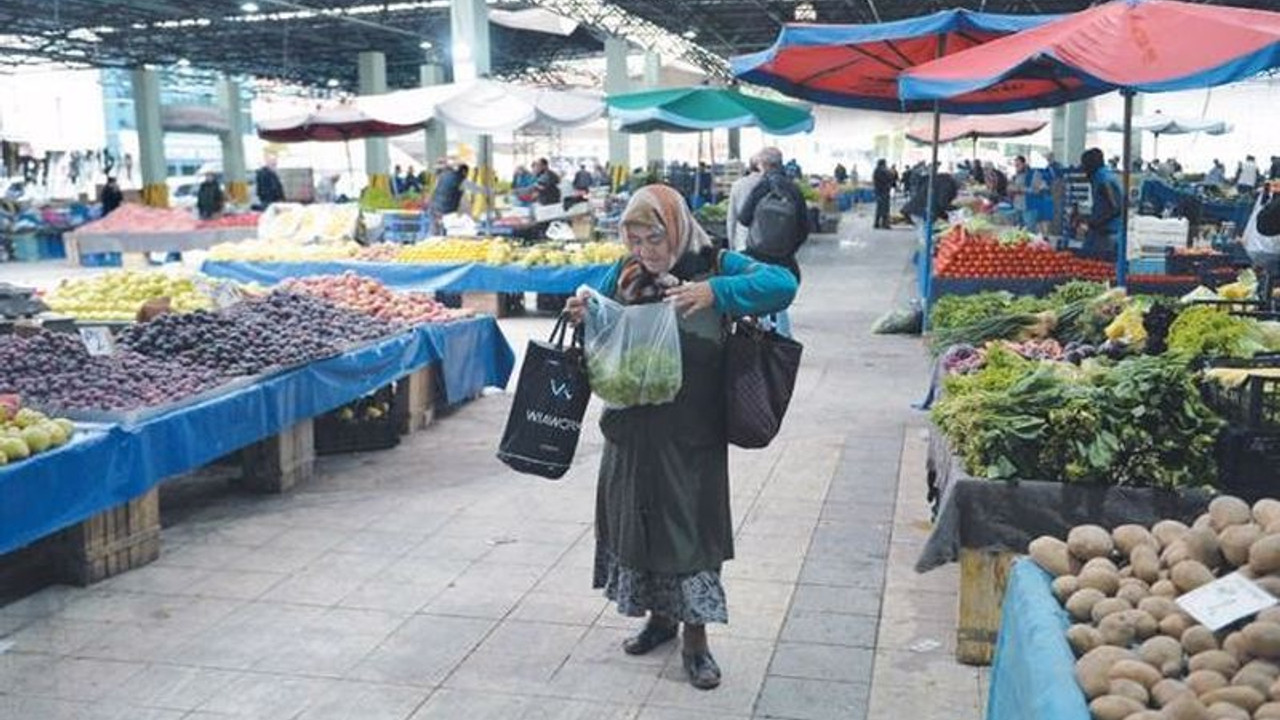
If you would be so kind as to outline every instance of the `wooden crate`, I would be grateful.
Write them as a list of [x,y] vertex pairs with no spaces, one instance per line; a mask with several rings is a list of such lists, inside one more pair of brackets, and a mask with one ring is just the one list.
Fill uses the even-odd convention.
[[1001,609],[1011,565],[1018,556],[1014,553],[1002,551],[986,551],[960,548],[960,589],[956,655],[959,662],[971,665],[989,665],[993,658],[1001,617]]
[[313,420],[307,419],[276,435],[244,448],[241,453],[242,476],[237,483],[250,491],[265,493],[283,493],[299,483],[308,481],[313,477],[315,456]]
[[57,569],[56,574],[60,580],[82,586],[91,584],[154,561],[159,556],[161,531],[158,488],[153,488],[146,493],[128,502],[95,515],[78,524],[56,533],[50,541],[50,561]]
[[397,383],[395,401],[399,405],[403,404],[404,410],[399,415],[403,418],[400,434],[407,434],[427,428],[434,421],[435,415],[436,387],[437,376],[434,365],[418,369]]

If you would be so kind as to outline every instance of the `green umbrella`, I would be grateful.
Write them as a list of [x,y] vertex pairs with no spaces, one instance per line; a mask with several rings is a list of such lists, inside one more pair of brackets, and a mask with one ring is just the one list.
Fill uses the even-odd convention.
[[815,124],[809,108],[793,104],[773,101],[744,94],[732,88],[696,86],[692,87],[663,89],[612,95],[606,99],[610,115],[617,120],[619,130],[630,133],[665,132],[697,132],[723,128],[758,127],[767,134],[784,135],[810,131]]

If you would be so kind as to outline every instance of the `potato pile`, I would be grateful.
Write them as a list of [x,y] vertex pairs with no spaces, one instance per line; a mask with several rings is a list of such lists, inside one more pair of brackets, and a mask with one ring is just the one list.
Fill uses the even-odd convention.
[[1192,526],[1166,519],[1148,529],[1139,525],[1122,525],[1109,532],[1095,524],[1073,527],[1065,542],[1045,535],[1030,543],[1031,559],[1055,577],[1052,590],[1074,621],[1066,636],[1078,658],[1075,673],[1095,720],[1280,720],[1280,604],[1215,633],[1195,621],[1174,602],[1177,597],[1236,569],[1275,596],[1280,598],[1280,500],[1262,499],[1252,507],[1237,497],[1216,497]]

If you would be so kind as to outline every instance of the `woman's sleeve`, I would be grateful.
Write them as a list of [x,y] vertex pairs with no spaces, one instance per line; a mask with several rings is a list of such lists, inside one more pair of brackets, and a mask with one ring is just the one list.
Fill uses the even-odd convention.
[[721,256],[721,274],[709,279],[714,294],[717,309],[730,316],[759,315],[782,311],[788,307],[796,294],[798,286],[795,276],[786,268],[756,261],[745,255],[734,252],[724,252]]
[[592,287],[607,297],[613,297],[616,293],[616,288],[623,261],[620,260],[614,263],[609,269],[603,278],[597,283],[592,283]]

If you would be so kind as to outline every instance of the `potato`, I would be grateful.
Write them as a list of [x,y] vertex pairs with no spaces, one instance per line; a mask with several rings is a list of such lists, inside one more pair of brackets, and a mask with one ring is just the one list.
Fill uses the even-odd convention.
[[1163,707],[1182,695],[1188,695],[1195,697],[1194,693],[1186,684],[1179,680],[1170,678],[1165,678],[1152,687],[1149,694],[1152,703],[1158,707]]
[[1028,553],[1034,561],[1043,569],[1056,577],[1072,574],[1072,560],[1066,543],[1050,536],[1042,536],[1035,539],[1029,544]]
[[1195,625],[1186,629],[1181,638],[1181,643],[1187,655],[1195,655],[1205,651],[1219,649],[1217,638],[1208,628],[1202,625]]
[[1207,710],[1196,698],[1189,695],[1184,695],[1176,698],[1162,709],[1161,716],[1163,720],[1209,720]]
[[1175,602],[1167,597],[1152,595],[1140,601],[1136,607],[1148,613],[1158,621],[1170,614],[1175,613],[1180,611]]
[[1211,570],[1221,567],[1223,563],[1223,558],[1218,537],[1210,527],[1193,528],[1183,538],[1189,554],[1189,559],[1197,560]]
[[1254,712],[1253,720],[1280,720],[1280,702],[1272,702],[1265,703],[1257,708]]
[[1265,622],[1280,623],[1280,605],[1276,605],[1262,610],[1257,614],[1256,619],[1258,621]]
[[1205,564],[1194,560],[1184,560],[1173,567],[1171,577],[1174,584],[1182,593],[1188,592],[1208,583],[1214,579],[1213,575]]
[[1129,564],[1124,567],[1119,569],[1117,573],[1121,580],[1128,579],[1133,577],[1133,568]]
[[1134,548],[1129,557],[1134,577],[1138,578],[1148,583],[1155,583],[1159,576],[1160,562],[1156,549],[1144,544]]
[[1123,556],[1130,557],[1134,548],[1144,545],[1158,551],[1159,543],[1147,528],[1136,524],[1126,524],[1116,527],[1111,533],[1115,547]]
[[1227,677],[1216,671],[1200,669],[1192,671],[1184,680],[1185,684],[1198,696],[1204,695],[1211,691],[1230,686]]
[[1197,559],[1193,556],[1186,539],[1187,535],[1184,535],[1183,538],[1176,540],[1162,551],[1159,560],[1164,567],[1171,568],[1183,561]]
[[1066,610],[1077,620],[1082,621],[1091,620],[1091,612],[1094,605],[1106,598],[1105,594],[1095,588],[1082,588],[1072,595],[1067,601],[1065,605]]
[[1262,693],[1251,687],[1245,686],[1230,686],[1214,690],[1199,697],[1201,702],[1209,706],[1221,702],[1225,702],[1245,709],[1250,713],[1264,703],[1266,699]]
[[1254,542],[1250,547],[1248,555],[1248,565],[1250,569],[1259,578],[1274,572],[1280,569],[1280,534],[1271,534],[1263,537]]
[[1121,584],[1115,595],[1116,598],[1126,600],[1131,606],[1135,607],[1150,594],[1146,584],[1139,580],[1130,577],[1129,582],[1121,581]]
[[1210,720],[1251,720],[1250,714],[1244,709],[1227,702],[1219,702],[1208,705],[1207,710],[1208,716]]
[[1109,596],[1114,595],[1118,589],[1120,579],[1117,572],[1096,566],[1082,569],[1078,577],[1078,582],[1081,588],[1094,588]]
[[1123,679],[1134,680],[1147,689],[1151,688],[1162,679],[1161,672],[1151,665],[1138,659],[1122,659],[1113,664],[1108,672],[1108,676],[1110,680]]
[[1183,650],[1181,643],[1175,639],[1162,635],[1146,639],[1138,649],[1137,653],[1140,659],[1161,672],[1164,677],[1169,678],[1180,676],[1182,668]]
[[1095,699],[1089,703],[1090,716],[1096,720],[1126,720],[1129,716],[1145,709],[1145,705],[1127,697],[1116,695],[1106,695]]
[[1106,616],[1128,610],[1133,609],[1132,605],[1126,600],[1119,598],[1108,598],[1094,604],[1091,613],[1091,617],[1094,623],[1099,623]]
[[1280,680],[1277,680],[1270,688],[1268,694],[1272,701],[1280,701]]
[[1054,579],[1052,585],[1053,593],[1060,603],[1065,604],[1066,600],[1079,589],[1078,579],[1073,575],[1064,575]]
[[1162,520],[1151,527],[1151,533],[1157,540],[1161,549],[1162,550],[1180,538],[1189,530],[1188,526],[1181,522],[1174,520]]
[[1114,549],[1114,543],[1109,532],[1097,525],[1081,525],[1073,528],[1069,531],[1067,538],[1067,544],[1070,554],[1082,561],[1087,561],[1094,558],[1109,556]]
[[1108,673],[1114,664],[1125,659],[1135,659],[1136,655],[1124,648],[1103,645],[1089,651],[1075,663],[1075,675],[1079,685],[1087,697],[1091,699],[1105,695],[1109,689],[1110,680]]
[[1242,631],[1246,650],[1254,657],[1271,659],[1280,658],[1280,624],[1256,621],[1245,626]]
[[1180,639],[1185,631],[1190,627],[1196,624],[1194,620],[1184,613],[1179,611],[1168,615],[1159,622],[1159,633]]
[[1196,654],[1190,658],[1189,667],[1192,672],[1200,670],[1212,670],[1225,678],[1233,676],[1240,668],[1241,664],[1236,657],[1223,650],[1210,650]]
[[1280,533],[1280,518],[1263,525],[1264,535]]
[[1206,513],[1197,517],[1192,524],[1190,529],[1194,530],[1197,529],[1212,529],[1212,518]]
[[1162,578],[1151,585],[1151,594],[1154,596],[1166,597],[1171,599],[1177,597],[1178,591],[1176,587],[1171,580]]
[[1099,622],[1098,629],[1105,644],[1121,647],[1127,647],[1132,644],[1137,636],[1137,630],[1131,618],[1126,617],[1127,611],[1107,616]]
[[1104,556],[1100,556],[1087,560],[1081,567],[1081,572],[1088,569],[1104,569],[1113,573],[1118,573],[1118,566],[1108,557]]
[[1225,637],[1222,643],[1222,649],[1237,659],[1242,665],[1252,659],[1244,636],[1242,632],[1237,631],[1229,634]]
[[1077,624],[1070,627],[1066,633],[1067,639],[1077,657],[1084,655],[1093,649],[1103,644],[1103,639],[1101,633],[1091,625],[1085,624]]
[[1280,501],[1272,498],[1263,498],[1254,503],[1252,510],[1252,514],[1255,521],[1260,525],[1265,527],[1273,522],[1280,521]]
[[1132,625],[1135,631],[1135,636],[1139,641],[1143,641],[1157,634],[1159,630],[1159,625],[1151,615],[1143,611],[1134,609],[1123,611],[1119,614],[1126,622]]
[[1229,526],[1222,531],[1219,536],[1219,541],[1224,559],[1234,567],[1238,567],[1248,564],[1249,550],[1253,543],[1263,536],[1263,531],[1259,526],[1250,523]]
[[1230,496],[1219,496],[1209,503],[1208,512],[1213,529],[1217,531],[1221,531],[1230,526],[1239,525],[1252,522],[1253,518],[1252,511],[1249,505],[1238,497]]
[[1231,686],[1239,686],[1250,687],[1254,689],[1261,695],[1265,697],[1269,691],[1270,685],[1275,680],[1259,670],[1251,669],[1246,666],[1236,673],[1231,680]]
[[1129,698],[1139,703],[1145,707],[1149,703],[1150,697],[1148,690],[1139,683],[1133,680],[1122,678],[1110,680],[1109,695],[1125,697]]
[[1249,662],[1241,669],[1242,672],[1246,670],[1258,672],[1268,677],[1273,681],[1280,676],[1280,665],[1270,661],[1257,659]]
[[1273,574],[1268,574],[1263,576],[1252,578],[1253,582],[1270,594],[1275,597],[1280,598],[1280,576]]

